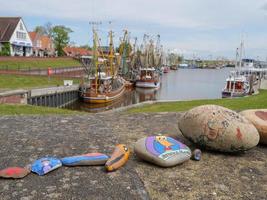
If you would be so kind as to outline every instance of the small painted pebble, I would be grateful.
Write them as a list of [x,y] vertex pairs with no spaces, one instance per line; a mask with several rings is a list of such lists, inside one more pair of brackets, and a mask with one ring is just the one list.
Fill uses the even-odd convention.
[[116,145],[115,149],[110,158],[106,163],[105,166],[106,170],[110,172],[118,169],[124,165],[125,165],[129,158],[130,152],[130,151],[127,146],[123,144],[120,144]]
[[29,174],[31,173],[30,166],[29,168],[28,166],[23,168],[19,167],[11,167],[4,169],[0,171],[0,177],[3,178],[12,178],[16,179],[23,178]]
[[46,174],[62,166],[62,165],[61,161],[57,158],[49,157],[45,157],[47,158],[42,158],[37,160],[32,164],[31,169],[32,172],[36,173],[41,176]]
[[195,149],[192,154],[192,159],[198,161],[200,161],[202,156],[202,153],[200,149]]

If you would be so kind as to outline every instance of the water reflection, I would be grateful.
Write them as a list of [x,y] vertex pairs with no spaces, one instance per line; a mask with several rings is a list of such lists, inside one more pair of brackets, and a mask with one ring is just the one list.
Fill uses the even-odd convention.
[[155,100],[181,100],[202,99],[206,99],[221,98],[221,91],[224,86],[227,77],[231,69],[227,68],[222,69],[180,69],[176,71],[172,71],[162,76],[162,84],[160,89],[148,89],[136,88],[127,90],[123,96],[123,97],[116,101],[106,104],[88,104],[78,101],[67,107],[67,108],[75,110],[81,110],[89,112],[101,112],[112,109],[130,105],[135,104],[146,101]]

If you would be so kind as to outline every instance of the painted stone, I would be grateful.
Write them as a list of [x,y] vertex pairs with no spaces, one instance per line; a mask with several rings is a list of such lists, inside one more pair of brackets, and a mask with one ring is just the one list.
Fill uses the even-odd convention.
[[200,149],[195,149],[192,154],[192,159],[198,161],[200,161],[202,156],[202,153]]
[[240,114],[250,121],[257,129],[260,135],[260,143],[265,144],[267,144],[267,109],[255,109],[253,110],[247,110],[240,112]]
[[106,163],[105,166],[107,171],[112,172],[110,171],[114,171],[123,166],[128,161],[130,153],[129,149],[123,144],[119,144],[117,145],[116,145],[115,149],[110,158]]
[[45,157],[47,158],[42,158],[37,160],[32,164],[31,169],[32,172],[36,173],[41,176],[46,174],[62,166],[62,165],[61,161],[57,158],[49,157]]
[[220,106],[212,105],[205,105],[203,106],[199,106],[192,109],[185,113],[180,119],[178,123],[180,129],[183,135],[188,139],[194,143],[204,148],[215,150],[223,152],[235,152],[248,150],[254,147],[258,144],[259,140],[259,135],[257,130],[253,124],[239,114],[229,109]]
[[184,144],[170,137],[162,136],[149,136],[151,137],[146,137],[138,140],[135,144],[134,149],[134,151],[138,157],[144,160],[152,163],[159,166],[164,167],[169,167],[177,165],[186,161],[190,159],[191,155],[191,150]]
[[23,178],[29,174],[31,173],[30,167],[23,167],[25,168],[17,167],[11,167],[4,169],[0,171],[0,177],[3,178],[11,178],[18,179]]
[[79,155],[70,157],[66,157],[61,159],[62,164],[66,166],[75,166],[88,165],[86,166],[95,165],[105,165],[105,164],[109,158],[110,157],[106,155],[101,153],[89,153],[87,154]]

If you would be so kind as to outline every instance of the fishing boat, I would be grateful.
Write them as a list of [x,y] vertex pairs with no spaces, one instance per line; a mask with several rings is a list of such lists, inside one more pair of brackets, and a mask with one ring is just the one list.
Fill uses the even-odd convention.
[[151,67],[153,68],[141,68],[140,70],[140,74],[137,78],[136,85],[136,87],[145,88],[159,88],[160,86],[160,78],[158,74],[155,69],[155,68]]
[[237,48],[236,55],[236,61],[235,68],[236,70],[231,72],[229,76],[226,80],[226,84],[223,90],[222,91],[222,98],[237,97],[241,97],[246,96],[253,92],[253,80],[248,80],[252,78],[251,77],[247,77],[243,75],[240,73],[242,64],[242,56],[244,44],[243,40],[242,40],[240,45],[240,49]]
[[225,87],[222,92],[222,98],[237,97],[242,97],[248,95],[250,91],[250,86],[249,82],[246,77],[242,75],[236,74],[236,72],[233,72],[232,75],[231,75],[226,79],[226,83]]
[[172,70],[178,70],[178,66],[177,65],[173,65],[169,68]]
[[[94,53],[92,61],[90,63],[90,67],[86,69],[89,73],[89,81],[85,84],[80,87],[80,97],[85,103],[99,104],[111,102],[121,97],[125,90],[125,80],[116,74],[116,70],[114,66],[114,60],[113,62],[114,56],[113,35],[112,30],[109,35],[110,37],[110,46],[108,58],[102,53],[99,47],[100,43],[97,33],[93,28],[94,42],[93,51]],[[98,57],[101,55],[102,59]],[[107,59],[108,61],[108,66],[107,66]]]
[[[143,88],[159,88],[160,86],[160,76],[159,71],[158,69],[161,64],[161,58],[159,58],[155,60],[155,57],[162,56],[158,53],[161,50],[157,50],[160,47],[156,47],[156,50],[152,40],[149,41],[149,44],[147,44],[147,35],[145,35],[144,38],[144,48],[142,54],[142,58],[143,58],[140,66],[138,75],[136,77],[136,84],[135,82],[136,87]],[[157,46],[159,46],[159,35],[158,38]],[[156,52],[157,56],[155,56],[155,52]],[[157,60],[159,62],[154,62]]]
[[164,66],[163,69],[163,73],[169,73],[170,71],[170,67],[168,66]]

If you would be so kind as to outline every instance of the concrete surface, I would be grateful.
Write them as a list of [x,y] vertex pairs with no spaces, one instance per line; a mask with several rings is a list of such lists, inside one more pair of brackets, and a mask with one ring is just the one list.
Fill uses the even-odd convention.
[[[20,180],[12,180],[0,179],[0,200],[19,199],[23,200],[32,199],[133,199],[217,199],[225,200],[236,199],[253,199],[262,200],[266,199],[267,189],[267,146],[259,146],[243,154],[225,154],[213,152],[203,151],[202,160],[198,162],[192,160],[172,168],[161,168],[139,160],[133,153],[126,166],[113,173],[106,173],[102,167],[77,167],[73,168],[63,167],[42,177],[32,174]],[[148,135],[161,134],[173,136],[188,145],[193,151],[195,147],[182,136],[177,127],[177,120],[181,114],[177,113],[133,114],[118,113],[93,114],[92,115],[74,116],[6,116],[0,117],[0,168],[11,166],[24,166],[43,156],[56,156],[60,157],[91,152],[99,152],[111,154],[116,143],[126,143],[132,151],[135,140]]]

